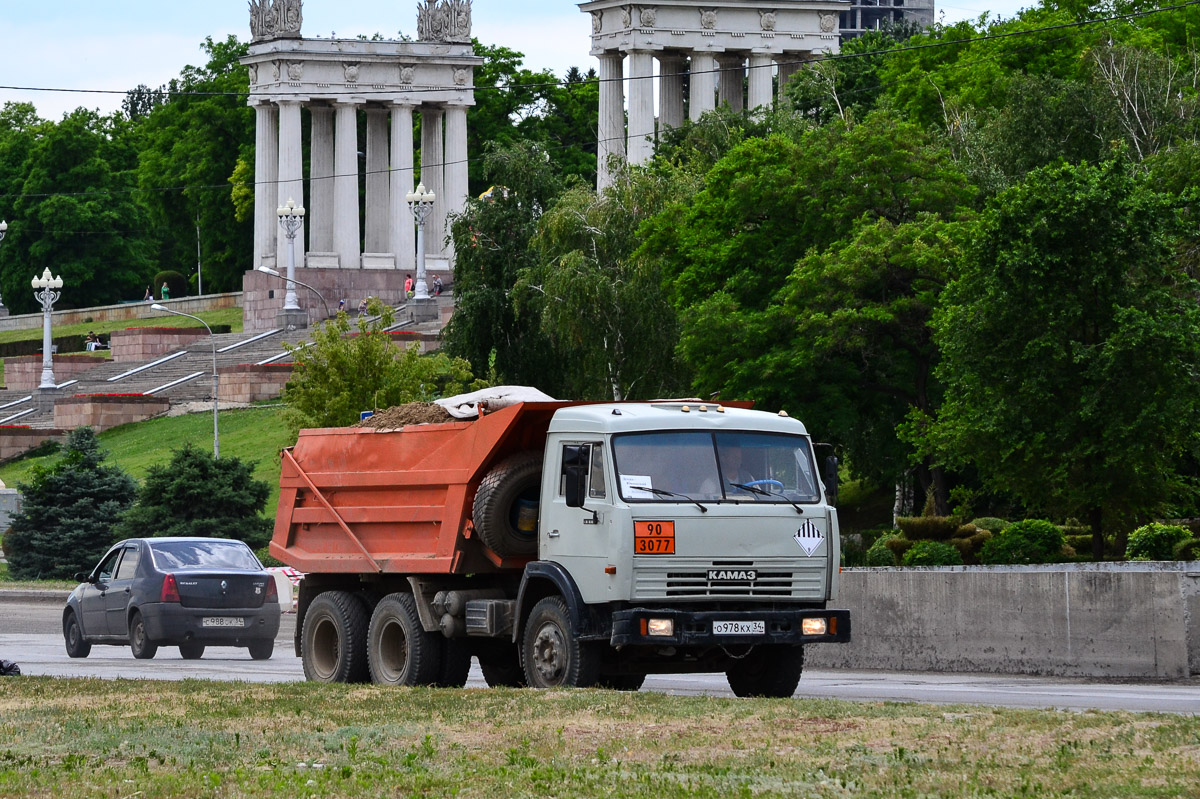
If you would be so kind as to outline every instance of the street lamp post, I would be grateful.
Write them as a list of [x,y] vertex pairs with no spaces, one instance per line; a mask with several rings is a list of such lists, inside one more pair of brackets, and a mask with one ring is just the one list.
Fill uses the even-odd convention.
[[416,242],[417,250],[417,274],[414,300],[428,300],[429,296],[426,282],[424,230],[426,220],[432,211],[435,200],[435,194],[427,190],[421,182],[414,192],[408,193],[405,198],[416,221],[417,227],[417,238]]
[[257,271],[280,278],[291,283],[295,283],[308,289],[318,296],[324,307],[327,319],[332,317],[329,306],[322,293],[312,286],[304,282],[282,274],[276,270],[266,266],[260,265]]
[[196,316],[166,307],[156,303],[151,305],[152,310],[188,317],[201,323],[209,333],[212,351],[213,366],[212,370],[213,382],[213,437],[214,459],[219,459],[218,397],[218,377],[216,355],[215,337],[209,325],[203,320]]
[[288,240],[288,255],[287,274],[288,286],[284,304],[284,310],[299,310],[297,295],[294,287],[295,279],[295,241],[296,235],[303,223],[305,212],[304,206],[297,206],[293,199],[289,198],[288,202],[276,210],[281,225]]
[[48,266],[41,276],[35,276],[31,281],[35,298],[41,302],[44,317],[43,334],[43,357],[41,379],[38,389],[56,389],[56,384],[53,371],[51,323],[51,314],[54,302],[58,300],[61,295],[61,291],[56,291],[64,285],[61,276],[52,277]]
[[[8,227],[6,221],[0,219],[0,242],[2,242],[6,235],[7,227]],[[0,302],[0,316],[4,316],[8,315],[8,311],[4,306],[1,299]]]

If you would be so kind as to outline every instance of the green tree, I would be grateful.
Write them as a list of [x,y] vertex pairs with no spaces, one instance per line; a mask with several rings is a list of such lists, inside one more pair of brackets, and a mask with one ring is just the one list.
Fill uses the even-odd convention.
[[661,291],[662,278],[655,261],[634,255],[639,224],[664,204],[663,192],[669,184],[644,171],[627,170],[600,194],[585,186],[569,188],[541,218],[534,245],[542,257],[539,263],[521,272],[516,291],[526,306],[534,306],[542,321],[542,330],[565,356],[556,368],[565,370],[573,383],[569,397],[581,399],[624,399],[670,395],[686,385],[674,356],[678,335],[674,310]]
[[23,498],[21,510],[13,519],[9,542],[9,562],[12,576],[17,579],[71,579],[77,571],[90,571],[117,537],[113,531],[122,515],[134,502],[138,486],[133,478],[118,467],[104,464],[106,455],[100,448],[94,431],[89,427],[81,427],[69,433],[61,458],[49,467],[35,467],[28,482],[17,485]]
[[136,500],[117,527],[118,537],[193,536],[231,538],[244,541],[253,548],[263,547],[269,540],[273,521],[261,515],[271,488],[265,482],[253,478],[254,464],[244,462],[237,458],[216,458],[207,451],[186,443],[181,449],[175,450],[169,463],[150,466]]
[[439,353],[421,356],[414,347],[397,347],[387,331],[394,321],[394,310],[372,298],[369,305],[371,317],[359,318],[354,332],[346,312],[342,312],[315,331],[310,345],[302,347],[285,346],[295,359],[294,373],[282,396],[287,406],[286,417],[293,428],[346,426],[358,421],[362,410],[389,407],[415,401],[426,401],[482,387],[473,377],[468,362]]
[[456,256],[454,279],[456,311],[442,335],[449,354],[467,359],[476,374],[491,374],[502,383],[535,386],[552,396],[562,396],[567,384],[558,366],[562,359],[541,329],[541,321],[533,306],[518,314],[512,291],[521,270],[538,264],[531,242],[542,214],[553,202],[563,187],[556,170],[539,145],[524,143],[504,148],[491,148],[485,157],[487,174],[497,187],[488,199],[469,199],[462,214],[453,219],[451,228]]
[[1195,446],[1199,405],[1193,379],[1200,366],[1200,310],[1195,301],[1196,286],[1176,265],[1173,249],[1180,223],[1173,201],[1151,190],[1146,179],[1119,162],[1094,167],[1065,165],[1033,171],[1025,182],[1001,194],[983,216],[977,238],[934,318],[935,338],[943,357],[935,372],[945,385],[945,400],[936,418],[919,417],[909,433],[951,465],[972,464],[988,486],[1060,516],[1087,516],[1093,533],[1093,557],[1101,559],[1106,519],[1146,516],[1170,498],[1177,482],[1175,466],[1181,454]]
[[[136,123],[140,145],[137,173],[141,199],[155,225],[159,269],[172,269],[195,277],[198,239],[204,292],[240,290],[243,272],[251,268],[253,228],[252,214],[238,215],[233,196],[236,186],[230,185],[241,163],[253,163],[254,114],[244,100],[249,84],[248,71],[237,60],[247,52],[248,45],[231,36],[220,42],[207,37],[201,48],[209,58],[204,67],[188,66],[160,92],[151,93],[140,87],[129,94],[126,106]],[[153,268],[141,276],[143,283],[150,278]]]

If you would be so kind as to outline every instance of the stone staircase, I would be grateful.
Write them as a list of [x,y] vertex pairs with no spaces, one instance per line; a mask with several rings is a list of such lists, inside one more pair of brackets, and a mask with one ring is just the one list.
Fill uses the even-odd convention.
[[[73,379],[58,384],[58,394],[63,397],[78,394],[149,394],[170,399],[171,405],[212,400],[213,344],[215,343],[217,368],[243,364],[284,363],[293,360],[284,347],[284,342],[294,346],[306,344],[310,330],[275,330],[222,334],[200,337],[187,347],[145,362],[107,361]],[[39,407],[38,391],[7,397],[0,393],[0,424],[26,425],[35,429],[49,429],[54,427],[53,407]],[[438,332],[441,326],[437,322],[416,324],[402,320],[393,325],[389,330],[419,330],[423,332]],[[406,307],[402,305],[396,308],[396,319],[407,319]]]

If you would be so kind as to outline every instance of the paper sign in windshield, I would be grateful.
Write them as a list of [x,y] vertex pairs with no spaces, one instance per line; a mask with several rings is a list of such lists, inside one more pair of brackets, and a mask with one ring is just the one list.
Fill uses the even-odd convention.
[[655,495],[651,492],[644,489],[653,487],[651,476],[645,475],[639,475],[621,474],[620,477],[622,489],[622,496],[627,499],[654,499]]
[[796,542],[805,552],[807,556],[812,556],[824,541],[824,537],[819,529],[810,521],[806,520],[800,527],[793,537]]

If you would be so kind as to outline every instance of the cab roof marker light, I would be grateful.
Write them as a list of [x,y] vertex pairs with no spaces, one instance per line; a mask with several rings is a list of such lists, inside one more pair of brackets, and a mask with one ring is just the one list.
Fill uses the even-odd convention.
[[786,411],[781,409],[778,413],[778,416],[782,417],[786,417],[785,418],[789,416],[787,412]]
[[686,413],[690,412],[690,406],[689,406],[685,404],[681,406],[681,412]]
[[698,408],[699,412],[704,413],[708,410],[707,406],[702,404],[702,405],[698,406]]
[[716,405],[716,412],[720,413],[724,413],[726,409],[722,406],[718,405],[717,407]]

